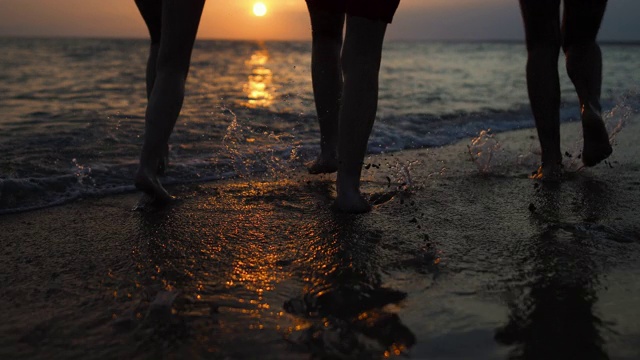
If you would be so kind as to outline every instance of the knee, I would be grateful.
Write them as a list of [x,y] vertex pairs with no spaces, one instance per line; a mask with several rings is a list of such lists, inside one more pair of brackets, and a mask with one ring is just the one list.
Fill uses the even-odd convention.
[[527,53],[530,58],[554,58],[556,61],[560,52],[561,45],[559,41],[549,41],[543,42],[531,43],[527,44]]
[[161,50],[157,57],[156,68],[156,72],[158,76],[167,76],[181,78],[182,80],[186,79],[189,69],[189,59],[186,60],[182,59],[177,59],[176,57],[166,54],[165,55]]
[[593,41],[574,42],[570,44],[563,45],[563,50],[568,59],[575,58],[582,58],[600,54],[600,48],[594,39]]
[[377,77],[380,68],[381,60],[381,53],[364,48],[356,49],[347,47],[343,50],[341,60],[341,66],[345,75],[356,72],[365,73],[372,77]]
[[565,49],[565,56],[566,60],[565,64],[567,73],[569,77],[574,83],[578,82],[582,82],[585,77],[590,77],[601,76],[601,56],[602,58],[600,47],[594,42],[589,43],[575,43]]
[[342,48],[342,37],[330,37],[314,34],[312,39],[313,53],[313,57],[324,59],[328,59],[325,61],[337,61],[340,55]]
[[560,53],[560,44],[547,44],[545,45],[536,46],[528,49],[528,58],[527,65],[528,69],[535,68],[543,67],[549,71],[554,68],[557,69],[558,64],[558,60]]

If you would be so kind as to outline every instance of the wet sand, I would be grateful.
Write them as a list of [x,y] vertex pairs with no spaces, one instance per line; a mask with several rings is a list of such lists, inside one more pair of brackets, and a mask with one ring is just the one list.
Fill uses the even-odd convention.
[[[4,313],[0,328],[0,358],[243,358],[277,359],[334,358],[377,358],[404,354],[417,359],[494,359],[514,357],[536,359],[600,358],[633,359],[640,357],[640,259],[640,161],[637,157],[640,122],[635,119],[618,135],[611,160],[595,168],[572,173],[559,186],[542,185],[528,178],[537,160],[529,151],[536,141],[532,129],[496,135],[502,147],[485,167],[486,154],[474,165],[467,150],[469,140],[442,148],[369,157],[363,189],[378,202],[371,214],[352,216],[331,213],[329,206],[335,193],[332,177],[313,177],[299,172],[266,182],[231,181],[169,188],[182,200],[164,210],[131,211],[141,195],[133,194],[78,201],[64,206],[0,217],[0,262],[0,307]],[[578,123],[563,125],[563,144],[575,144]]]

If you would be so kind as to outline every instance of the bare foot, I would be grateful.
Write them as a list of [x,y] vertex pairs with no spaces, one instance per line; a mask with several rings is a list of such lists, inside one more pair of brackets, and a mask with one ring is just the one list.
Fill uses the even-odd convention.
[[538,168],[537,172],[534,172],[530,177],[531,179],[540,180],[546,182],[558,182],[562,180],[563,168],[562,163],[556,162],[551,162],[550,164],[544,163]]
[[336,156],[331,156],[327,157],[322,155],[322,154],[308,166],[308,170],[309,174],[314,174],[312,175],[321,174],[325,174],[337,172],[338,168],[338,161]]
[[336,212],[340,212],[356,214],[366,213],[371,211],[371,206],[368,202],[360,193],[356,191],[357,192],[349,192],[339,193],[337,198],[334,202],[331,208]]
[[582,155],[582,161],[585,166],[590,167],[594,166],[611,155],[612,151],[612,148],[609,141],[609,137],[604,123],[599,112],[591,105],[587,104],[582,107],[582,121],[584,141],[584,145]]
[[162,205],[171,202],[172,198],[167,191],[163,188],[158,179],[157,176],[148,174],[148,173],[141,169],[139,169],[135,177],[134,183],[136,188],[142,191],[153,199],[153,203],[157,205]]

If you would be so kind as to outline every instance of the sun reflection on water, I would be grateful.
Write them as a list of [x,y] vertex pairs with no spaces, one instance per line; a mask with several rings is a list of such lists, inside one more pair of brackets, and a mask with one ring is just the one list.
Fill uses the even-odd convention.
[[242,105],[252,108],[265,108],[273,105],[274,97],[272,87],[272,83],[273,73],[266,65],[269,59],[269,52],[265,49],[261,49],[255,51],[248,60],[244,63],[251,72],[248,77],[248,81],[243,85],[243,90],[246,96],[246,100]]
[[[153,291],[150,296],[138,295],[141,304],[135,308],[144,322],[158,294],[172,293],[174,298],[164,304],[162,315],[169,319],[168,336],[186,336],[195,340],[188,345],[196,354],[233,348],[248,358],[265,349],[279,348],[283,338],[291,345],[316,357],[381,358],[385,356],[402,356],[415,342],[415,337],[389,307],[404,300],[406,293],[385,287],[380,278],[380,270],[376,260],[377,248],[371,240],[380,238],[378,233],[346,220],[336,219],[331,211],[320,213],[312,206],[318,197],[326,199],[331,191],[329,182],[302,185],[294,180],[231,182],[201,191],[192,212],[180,207],[161,216],[155,213],[144,214],[141,218],[140,230],[142,242],[135,255],[139,273],[137,281]],[[237,350],[233,344],[247,344],[247,339],[258,348]],[[114,289],[113,296],[122,299],[129,289]],[[187,335],[182,329],[185,324],[191,332]],[[158,331],[166,331],[163,322]],[[129,316],[120,311],[119,317]]]

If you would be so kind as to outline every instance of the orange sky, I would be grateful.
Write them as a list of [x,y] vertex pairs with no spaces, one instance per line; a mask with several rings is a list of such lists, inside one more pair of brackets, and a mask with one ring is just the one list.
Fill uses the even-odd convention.
[[283,40],[284,39],[309,39],[309,21],[304,0],[261,0],[267,7],[267,14],[262,17],[256,17],[251,10],[256,0],[239,0],[229,1],[213,0],[206,3],[199,32],[199,36],[203,38],[246,39],[258,39],[262,38]]
[[[69,36],[92,37],[147,37],[146,29],[138,13],[133,0],[0,0],[0,36]],[[517,40],[522,38],[522,27],[517,0],[402,0],[394,21],[389,28],[387,37],[391,39],[456,39],[460,40],[505,39]],[[271,40],[310,39],[309,21],[304,0],[207,0],[198,38]],[[640,26],[635,16],[640,12],[640,0],[615,0],[610,2],[600,39],[615,40],[640,40]],[[252,14],[252,6],[257,1],[262,1],[268,6],[268,15],[258,18]]]
[[[304,0],[236,0],[232,1],[210,0],[206,4],[200,29],[199,36],[206,38],[244,39],[266,38],[271,39],[310,39],[310,27],[306,4]],[[434,9],[449,6],[457,7],[472,4],[479,0],[401,0],[400,11],[410,11],[414,9]],[[260,18],[253,15],[252,6],[258,1],[262,2],[269,8],[266,16]],[[487,3],[503,2],[506,0],[481,0]]]
[[[0,0],[0,35],[66,36],[111,37],[146,37],[146,29],[133,0]],[[263,17],[257,17],[252,14],[252,8],[256,0],[210,0],[206,2],[199,33],[199,38],[248,39],[309,39],[309,23],[304,0],[261,0],[268,6],[268,14]]]

